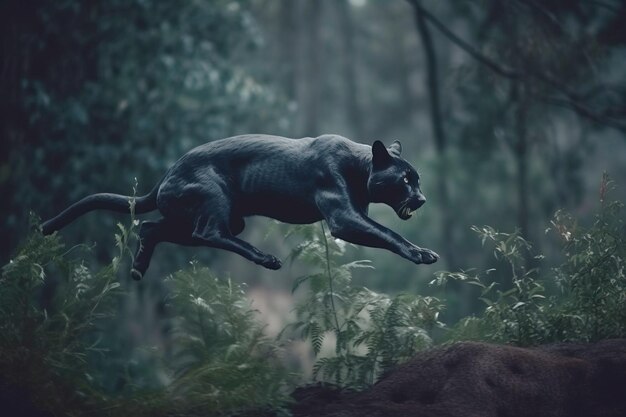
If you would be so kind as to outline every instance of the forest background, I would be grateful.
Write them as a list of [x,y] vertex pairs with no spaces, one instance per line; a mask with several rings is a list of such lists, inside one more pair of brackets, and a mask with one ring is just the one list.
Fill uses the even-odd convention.
[[[362,143],[402,141],[404,157],[418,168],[428,202],[413,219],[404,223],[387,207],[372,206],[370,216],[418,244],[441,254],[438,264],[417,267],[381,250],[347,247],[346,259],[371,259],[375,269],[355,270],[353,282],[379,292],[442,295],[442,289],[428,286],[437,271],[496,269],[490,277],[505,288],[513,285],[503,262],[484,249],[471,225],[487,225],[505,232],[517,230],[544,257],[524,259],[527,268],[549,269],[563,263],[559,234],[545,233],[559,208],[573,214],[583,224],[590,224],[599,206],[604,171],[615,181],[611,198],[624,201],[626,172],[626,3],[618,1],[532,0],[437,1],[327,0],[224,1],[185,1],[118,0],[87,2],[76,0],[19,2],[8,0],[0,4],[0,30],[2,38],[0,86],[2,149],[0,155],[1,219],[0,263],[8,263],[27,233],[30,210],[45,220],[89,193],[108,192],[130,195],[137,180],[137,195],[145,194],[177,158],[193,147],[212,140],[245,133],[261,133],[297,137],[336,133]],[[138,333],[136,340],[163,341],[157,324],[164,314],[159,302],[169,291],[163,279],[195,258],[219,276],[230,276],[234,282],[247,284],[247,294],[269,323],[269,332],[277,333],[294,312],[291,291],[295,279],[310,271],[298,259],[277,271],[268,271],[224,251],[163,245],[159,247],[147,277],[132,290],[144,295],[141,314],[133,314],[128,325]],[[81,243],[94,246],[84,260],[94,269],[109,264],[116,253],[116,222],[128,222],[127,216],[101,212],[87,215],[60,232],[68,247]],[[250,219],[243,238],[284,259],[298,243],[297,237],[284,238],[290,229],[266,219]],[[446,304],[439,319],[448,324],[484,309],[474,288],[453,283],[445,288]]]

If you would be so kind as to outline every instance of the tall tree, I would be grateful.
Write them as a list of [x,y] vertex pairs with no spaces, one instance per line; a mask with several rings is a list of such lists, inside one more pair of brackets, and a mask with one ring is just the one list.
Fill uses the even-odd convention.
[[[132,193],[133,176],[139,179],[139,193],[146,192],[173,161],[196,144],[243,131],[279,110],[279,102],[269,106],[270,95],[232,56],[240,48],[255,49],[255,39],[251,34],[250,16],[242,3],[220,0],[208,3],[187,3],[183,5],[135,0],[113,0],[84,3],[78,0],[59,2],[36,1],[26,4],[11,0],[1,3],[2,65],[0,101],[6,123],[0,124],[1,135],[10,139],[0,162],[0,185],[11,198],[0,206],[0,215],[4,228],[0,258],[8,255],[27,223],[29,208],[46,217],[55,214],[73,201],[98,191]],[[92,216],[83,220],[81,228],[70,228],[64,233],[75,233],[77,240],[105,242],[95,248],[100,258],[109,259],[111,230],[101,226],[115,226],[115,216],[107,216],[98,221]]]
[[316,1],[308,1],[301,17],[302,21],[305,26],[305,48],[303,48],[304,56],[300,57],[303,64],[302,73],[303,77],[300,79],[302,95],[300,102],[304,104],[304,118],[302,132],[303,136],[315,136],[320,134],[319,129],[321,77],[321,56],[320,27],[323,2],[318,0]]
[[446,171],[448,142],[445,131],[441,110],[441,104],[439,88],[439,73],[436,54],[431,35],[425,19],[424,13],[420,7],[415,7],[420,0],[409,0],[414,7],[415,22],[421,41],[424,53],[424,60],[426,64],[426,74],[425,81],[427,88],[430,105],[429,107],[431,124],[438,158],[437,169],[437,185],[438,197],[440,201],[442,214],[441,219],[442,241],[444,245],[443,251],[447,265],[453,270],[457,268],[455,246],[452,232],[455,226],[453,209],[450,199]]
[[363,140],[363,130],[361,114],[358,98],[358,75],[356,63],[356,51],[354,35],[354,31],[351,7],[348,0],[339,0],[335,2],[338,13],[343,53],[342,59],[343,61],[342,66],[344,90],[346,112],[348,121],[352,130],[356,136],[357,140]]
[[[477,73],[484,77],[485,71],[500,79],[493,82],[492,90],[496,92],[508,84],[511,93],[507,107],[511,113],[507,127],[511,132],[508,143],[516,163],[517,225],[527,238],[530,233],[530,218],[532,200],[529,196],[529,157],[532,147],[532,139],[541,135],[529,134],[531,123],[535,131],[546,122],[543,109],[551,105],[553,116],[560,107],[572,110],[584,120],[590,121],[597,127],[611,127],[626,133],[626,122],[618,116],[626,111],[626,89],[606,82],[598,63],[611,56],[611,46],[606,38],[616,43],[616,36],[605,36],[613,25],[614,18],[606,16],[623,14],[623,6],[608,10],[596,2],[550,2],[544,3],[522,0],[508,2],[490,1],[484,9],[473,13],[468,13],[468,5],[450,4],[463,10],[464,17],[475,15],[484,16],[477,24],[469,22],[486,47],[479,49],[457,34],[428,10],[420,1],[410,0],[417,17],[431,25],[476,61],[484,70]],[[481,91],[482,95],[495,93]]]
[[280,30],[279,31],[280,42],[279,57],[281,64],[279,67],[282,73],[282,84],[287,95],[290,100],[296,100],[296,94],[297,80],[296,67],[298,60],[298,49],[300,41],[300,32],[298,26],[298,20],[299,2],[295,0],[282,0],[280,4],[279,21]]

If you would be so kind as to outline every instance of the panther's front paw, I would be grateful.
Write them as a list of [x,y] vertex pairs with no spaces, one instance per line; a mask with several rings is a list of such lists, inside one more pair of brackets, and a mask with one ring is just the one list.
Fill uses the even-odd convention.
[[260,265],[266,268],[273,270],[277,270],[281,268],[282,267],[282,263],[279,259],[272,255],[267,254],[259,263]]
[[439,255],[435,252],[431,250],[427,249],[423,249],[420,253],[422,259],[422,263],[426,264],[430,264],[434,263],[439,259]]
[[430,264],[434,263],[439,259],[439,255],[433,251],[423,248],[415,247],[411,249],[411,259],[414,263],[419,264]]

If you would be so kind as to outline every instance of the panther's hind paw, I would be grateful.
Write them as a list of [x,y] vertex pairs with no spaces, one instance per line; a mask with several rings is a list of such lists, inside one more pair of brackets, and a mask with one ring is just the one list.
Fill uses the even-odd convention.
[[277,270],[281,268],[282,267],[282,263],[279,259],[272,255],[267,255],[258,263],[262,266],[269,269],[273,270]]
[[138,281],[142,279],[143,275],[141,272],[134,268],[132,268],[131,271],[131,276],[133,280]]

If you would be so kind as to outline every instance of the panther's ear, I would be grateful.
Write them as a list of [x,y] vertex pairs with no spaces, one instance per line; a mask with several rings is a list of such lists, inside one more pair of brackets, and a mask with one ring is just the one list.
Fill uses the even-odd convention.
[[372,164],[374,169],[376,170],[385,168],[392,163],[393,160],[387,149],[382,142],[376,140],[372,146]]
[[395,154],[395,155],[399,157],[402,151],[402,147],[401,143],[397,140],[396,140],[388,147],[389,151]]

